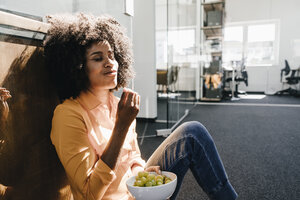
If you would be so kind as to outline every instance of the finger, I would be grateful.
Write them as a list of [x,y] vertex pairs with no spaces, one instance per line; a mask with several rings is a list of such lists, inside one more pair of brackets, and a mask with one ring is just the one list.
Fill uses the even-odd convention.
[[129,91],[128,94],[126,102],[126,105],[132,106],[132,101],[134,93],[135,92]]
[[138,106],[138,95],[135,91],[134,97],[133,95],[133,100],[134,106]]
[[[1,112],[2,116],[2,119],[6,120],[8,116],[9,111],[9,107],[7,103],[8,102],[2,102],[2,104],[4,108],[2,114]],[[0,117],[1,119],[1,115]]]
[[161,166],[150,166],[146,169],[145,170],[145,171],[152,172],[153,171],[157,173],[157,174],[161,174],[160,167]]
[[5,101],[10,98],[11,98],[11,95],[4,95],[2,99],[4,100],[2,101]]
[[5,95],[6,94],[10,94],[10,91],[8,90],[4,90]]
[[125,104],[127,97],[128,93],[125,87],[123,90],[122,96],[121,94],[120,102],[123,104]]
[[154,171],[152,169],[152,168],[153,167],[149,167],[144,170],[148,172]]
[[160,166],[155,166],[155,171],[157,174],[161,174]]
[[131,101],[131,106],[136,106],[137,104],[137,100],[136,102],[137,96],[137,94],[135,93],[133,93],[132,102]]
[[137,95],[137,104],[139,108],[140,105],[140,95]]
[[9,112],[9,107],[7,103],[8,102],[4,102],[4,106],[6,111]]

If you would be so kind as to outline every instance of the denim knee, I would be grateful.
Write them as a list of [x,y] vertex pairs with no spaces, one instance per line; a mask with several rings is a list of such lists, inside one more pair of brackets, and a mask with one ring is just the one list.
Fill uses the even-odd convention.
[[202,144],[213,143],[213,140],[211,136],[207,130],[200,122],[196,121],[189,121],[191,122],[186,122],[182,124],[184,130],[182,133],[183,135],[184,133],[186,137],[192,137],[192,138],[197,140],[198,142]]

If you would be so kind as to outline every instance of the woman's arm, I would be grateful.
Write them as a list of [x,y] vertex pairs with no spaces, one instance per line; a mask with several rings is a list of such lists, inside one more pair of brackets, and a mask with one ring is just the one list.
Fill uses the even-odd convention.
[[112,135],[101,157],[102,160],[112,169],[114,169],[116,165],[118,158],[120,152],[130,126],[135,119],[139,111],[139,99],[140,99],[139,95],[131,90],[127,89],[124,88],[123,93],[119,102],[118,107],[115,126],[113,130]]

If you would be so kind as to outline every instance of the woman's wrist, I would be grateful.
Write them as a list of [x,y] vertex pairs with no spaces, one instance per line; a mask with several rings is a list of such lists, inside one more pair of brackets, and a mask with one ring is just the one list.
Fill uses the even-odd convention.
[[117,134],[120,135],[126,135],[129,129],[130,125],[128,125],[125,123],[123,123],[117,120],[115,124],[115,128],[114,128]]

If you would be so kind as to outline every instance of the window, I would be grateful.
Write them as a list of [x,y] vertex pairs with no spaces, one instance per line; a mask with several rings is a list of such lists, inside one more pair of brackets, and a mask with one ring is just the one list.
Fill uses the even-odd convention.
[[261,21],[227,24],[224,33],[224,37],[223,56],[224,64],[228,64],[232,61],[239,61],[244,59],[247,66],[256,66],[273,65],[278,64],[279,40],[279,20],[270,20],[266,21]]
[[241,26],[234,26],[232,27],[226,27],[225,30],[224,37],[223,56],[223,61],[226,63],[231,62],[229,61],[242,60],[243,58],[243,27]]
[[187,55],[191,55],[195,54],[195,29],[180,29],[178,30],[169,30],[168,35],[168,45],[172,47],[173,48],[174,58],[175,60],[177,56],[179,59],[173,62],[182,62],[182,59],[184,59],[179,57],[183,57]]
[[[157,68],[164,68],[167,64],[168,61],[173,63],[177,63],[192,62],[195,60],[196,51],[195,42],[195,28],[191,27],[186,28],[182,28],[178,29],[168,30],[168,33],[163,30],[156,31],[156,52]],[[169,52],[169,61],[167,56]],[[168,53],[167,51],[168,48]]]

